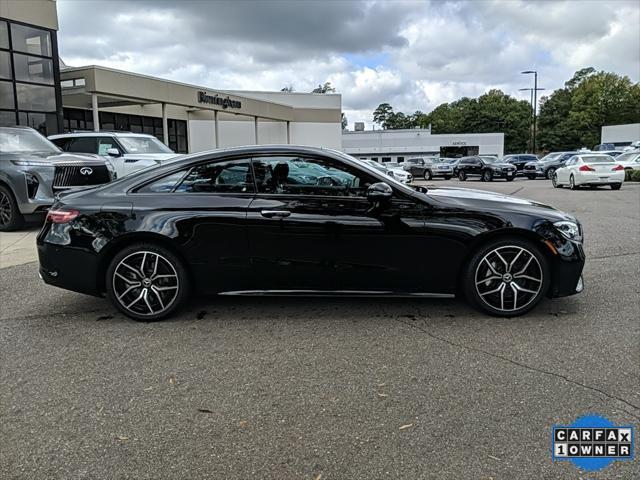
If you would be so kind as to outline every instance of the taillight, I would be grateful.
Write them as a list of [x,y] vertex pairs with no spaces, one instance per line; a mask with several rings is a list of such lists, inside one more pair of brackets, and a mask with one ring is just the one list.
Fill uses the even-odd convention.
[[46,220],[57,224],[65,224],[76,218],[80,213],[76,210],[50,210],[47,215]]
[[621,165],[617,165],[611,170],[614,171],[619,171],[624,170],[624,167]]
[[596,170],[587,165],[583,165],[579,167],[579,171],[594,171]]

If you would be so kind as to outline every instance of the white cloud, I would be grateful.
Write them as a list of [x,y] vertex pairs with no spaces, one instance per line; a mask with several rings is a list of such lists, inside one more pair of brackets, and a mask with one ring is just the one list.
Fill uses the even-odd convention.
[[560,87],[576,70],[588,66],[628,75],[635,81],[640,80],[640,1],[512,1],[402,2],[370,1],[361,2],[285,1],[200,2],[188,0],[169,2],[159,0],[119,2],[95,1],[58,0],[60,26],[59,41],[62,58],[70,65],[98,64],[221,89],[277,90],[291,84],[298,91],[308,91],[328,79],[343,96],[343,107],[351,123],[370,120],[377,105],[386,101],[402,112],[429,111],[440,103],[466,96],[476,97],[491,88],[498,88],[526,100],[529,94],[517,89],[530,86],[530,78],[520,75],[520,70],[538,69],[540,85],[550,90]]

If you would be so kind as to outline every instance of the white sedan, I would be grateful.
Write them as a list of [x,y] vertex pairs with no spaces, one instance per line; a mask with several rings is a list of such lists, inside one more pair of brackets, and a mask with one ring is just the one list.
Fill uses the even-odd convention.
[[593,188],[603,185],[609,185],[612,190],[619,190],[625,177],[624,167],[621,165],[609,155],[594,153],[586,153],[573,156],[567,160],[564,166],[556,170],[552,178],[552,183],[555,188],[560,188],[567,185],[573,190],[585,185]]
[[615,162],[620,165],[622,165],[625,170],[631,169],[634,170],[640,170],[640,150],[635,150],[624,153],[615,158]]

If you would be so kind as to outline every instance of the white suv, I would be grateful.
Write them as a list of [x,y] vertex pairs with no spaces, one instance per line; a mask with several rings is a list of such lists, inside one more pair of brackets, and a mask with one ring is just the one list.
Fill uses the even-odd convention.
[[178,155],[152,135],[126,132],[75,132],[71,133],[53,135],[48,137],[51,141],[64,151],[69,152],[98,154],[107,158],[115,168],[118,178],[144,168],[162,163]]

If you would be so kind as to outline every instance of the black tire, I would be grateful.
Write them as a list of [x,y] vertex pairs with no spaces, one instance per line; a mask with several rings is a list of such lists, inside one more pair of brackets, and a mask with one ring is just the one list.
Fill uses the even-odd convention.
[[450,180],[451,178],[451,176],[444,176],[444,178],[443,176],[444,180]]
[[556,170],[554,167],[550,167],[545,173],[545,176],[547,179],[551,179]]
[[[513,317],[524,314],[534,308],[546,295],[551,281],[549,263],[546,256],[538,245],[526,239],[515,237],[503,237],[481,245],[468,263],[463,275],[461,283],[465,297],[474,307],[493,316],[506,317]],[[525,303],[519,308],[515,303],[512,292],[516,288],[511,286],[511,282],[518,284],[515,278],[508,283],[503,279],[493,280],[498,283],[483,286],[477,287],[476,274],[484,268],[488,269],[487,263],[482,260],[494,250],[500,248],[503,253],[511,251],[515,252],[519,249],[524,249],[538,261],[528,264],[539,270],[541,277],[541,281],[536,283],[522,278],[521,283],[528,282],[527,286],[532,289],[539,288],[536,294],[523,293]],[[501,309],[490,305],[491,296],[481,296],[477,288],[484,288],[493,289],[494,284],[506,284],[505,289],[504,307],[518,307],[510,309]],[[513,271],[517,271],[523,265],[516,260]],[[514,257],[504,256],[508,262]],[[521,262],[525,260],[523,255]],[[528,301],[527,296],[531,297]]]
[[432,180],[433,176],[431,171],[427,169],[424,173],[424,180],[428,180],[426,181]]
[[482,179],[484,181],[489,182],[493,181],[493,174],[490,170],[486,170],[483,172]]
[[516,178],[514,177],[506,177],[506,181],[509,182],[513,181]]
[[526,177],[530,180],[535,180],[536,178],[536,176],[529,175]]
[[622,183],[618,183],[610,185],[612,191],[613,190],[620,190],[622,185]]
[[458,179],[461,181],[466,181],[467,177],[466,173],[463,171],[459,171],[458,174]]
[[554,188],[564,188],[562,187],[564,186],[559,183],[558,182],[557,174],[554,174],[551,180],[552,180],[552,184]]
[[15,198],[12,191],[3,185],[0,185],[0,231],[11,231],[16,230],[22,227],[24,223],[24,217],[20,212]]
[[575,179],[573,174],[571,174],[569,180],[569,186],[570,190],[577,190],[578,188],[578,187],[575,183]]
[[[107,270],[105,281],[107,295],[116,308],[133,320],[145,322],[154,322],[166,318],[175,312],[188,297],[190,293],[190,281],[188,272],[181,259],[170,250],[157,244],[149,243],[138,243],[126,247],[117,253],[112,259]],[[122,272],[128,272],[128,268],[118,269],[124,260],[144,270],[145,276],[128,273],[132,277],[127,281],[122,281]],[[149,274],[157,269],[161,272],[167,272],[167,277],[175,277],[175,288],[173,288],[174,279],[164,278],[153,281],[153,276]],[[117,288],[126,289],[139,278],[140,286],[133,288],[129,294],[116,293]],[[162,262],[161,266],[151,267],[154,263],[154,256],[159,256]],[[130,302],[132,297],[140,299],[128,307],[124,302]],[[162,307],[157,312],[153,313],[153,306]],[[147,290],[148,298],[143,296],[142,290]],[[141,283],[151,280],[149,287]],[[155,291],[154,287],[159,288],[164,292]],[[169,280],[168,284],[159,284]],[[120,275],[115,275],[117,270]]]

